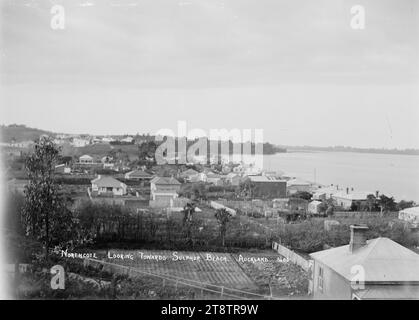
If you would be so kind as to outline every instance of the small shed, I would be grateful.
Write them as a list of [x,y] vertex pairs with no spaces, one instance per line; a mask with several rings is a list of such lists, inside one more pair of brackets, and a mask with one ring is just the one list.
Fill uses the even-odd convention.
[[320,209],[319,211],[320,206],[322,203],[321,201],[313,200],[308,205],[308,213],[313,214],[315,215],[320,213]]

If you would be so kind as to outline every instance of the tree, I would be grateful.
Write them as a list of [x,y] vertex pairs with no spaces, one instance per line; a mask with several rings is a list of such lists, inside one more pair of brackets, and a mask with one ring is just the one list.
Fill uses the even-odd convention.
[[[156,150],[158,146],[155,141],[147,141],[149,142],[144,142],[140,145],[138,146],[138,150],[139,164],[142,165],[146,165],[150,166],[150,165],[155,163],[155,156]],[[154,159],[151,162],[150,159]]]
[[318,207],[319,213],[324,214],[328,216],[332,216],[334,214],[335,206],[332,199],[327,199],[323,201],[322,202]]
[[67,202],[60,189],[54,180],[54,171],[59,155],[60,150],[54,143],[50,137],[42,136],[35,144],[33,153],[29,155],[26,161],[26,168],[29,178],[29,182],[25,188],[25,201],[23,210],[26,235],[44,243],[45,249],[45,256],[47,259],[49,249],[51,242],[56,244],[69,239],[72,229],[72,217],[71,213],[66,206]]
[[206,188],[205,183],[197,183],[193,184],[193,189],[192,187],[193,193],[193,197],[198,200],[206,200]]
[[351,206],[350,210],[353,211],[359,211],[361,208],[361,202],[359,201],[353,201],[351,205]]
[[335,211],[334,205],[328,205],[328,207],[326,211],[326,214],[328,217],[332,217],[334,214],[334,209]]
[[294,194],[290,197],[303,199],[309,201],[312,199],[312,194],[308,192],[304,191],[299,191]]
[[64,164],[68,164],[72,162],[73,160],[74,159],[70,156],[60,156],[59,158],[59,162]]
[[325,214],[326,210],[327,212],[328,205],[324,200],[323,203],[322,201],[320,205],[319,203],[318,210],[320,214]]
[[401,200],[397,205],[397,209],[400,210],[405,210],[403,209],[414,207],[416,205],[414,201],[409,201]]
[[251,199],[254,193],[255,189],[255,187],[250,180],[251,179],[246,179],[246,180],[240,183],[238,190],[239,193],[238,196]]
[[231,216],[231,214],[224,208],[220,208],[222,209],[218,209],[215,214],[215,218],[216,218],[220,227],[220,236],[222,241],[222,245],[224,248],[225,244],[225,237],[227,229],[227,225],[230,220]]
[[388,197],[384,195],[380,195],[379,199],[378,200],[378,204],[381,210],[381,213],[386,213],[390,211],[395,211],[396,209],[396,202],[395,202],[393,197]]

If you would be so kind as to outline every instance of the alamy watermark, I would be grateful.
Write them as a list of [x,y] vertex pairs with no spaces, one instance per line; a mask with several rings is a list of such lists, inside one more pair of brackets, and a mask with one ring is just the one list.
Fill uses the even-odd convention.
[[52,276],[50,284],[52,289],[55,290],[59,289],[64,290],[65,288],[65,274],[64,267],[60,265],[55,265],[50,269],[50,273],[54,276]]
[[170,129],[161,129],[156,134],[156,141],[161,142],[156,151],[155,156],[157,164],[176,164],[199,163],[204,164],[209,163],[226,163],[230,162],[251,164],[259,168],[263,168],[263,129],[239,129],[235,128],[230,130],[226,129],[210,129],[208,134],[204,129],[197,129],[187,130],[187,126],[185,121],[178,121],[177,126],[177,133]]

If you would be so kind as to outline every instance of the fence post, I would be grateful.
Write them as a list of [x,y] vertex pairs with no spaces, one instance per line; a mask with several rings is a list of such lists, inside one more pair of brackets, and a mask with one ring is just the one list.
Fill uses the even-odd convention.
[[270,293],[269,300],[272,300],[272,285],[271,287],[272,279],[272,275],[269,280],[269,287]]

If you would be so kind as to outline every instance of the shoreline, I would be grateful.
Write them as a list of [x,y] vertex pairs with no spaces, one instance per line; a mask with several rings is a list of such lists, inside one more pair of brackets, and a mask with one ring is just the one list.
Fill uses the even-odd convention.
[[[285,153],[321,153],[325,152],[338,153],[352,153],[363,154],[386,155],[390,155],[413,156],[419,156],[419,151],[411,151],[413,152],[405,151],[407,152],[401,151],[392,151],[390,150],[381,152],[377,150],[378,151],[373,151],[367,150],[363,151],[357,150],[345,150],[319,149],[313,148],[313,150],[309,146],[307,149],[303,148],[289,149],[288,147],[286,152],[281,152],[275,153],[275,155]],[[268,155],[273,155],[271,154],[265,154]]]

